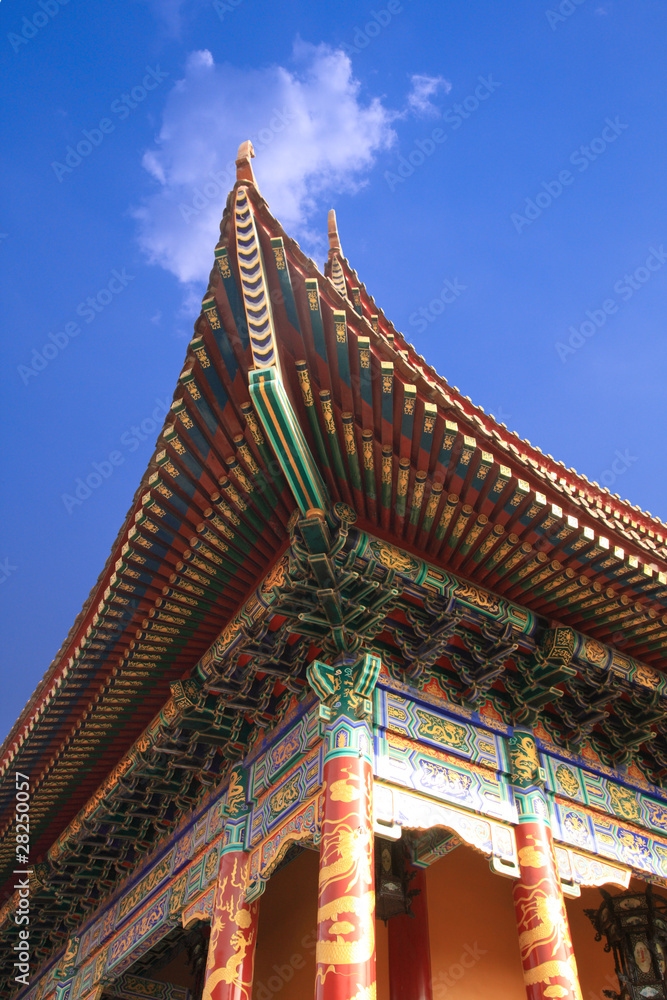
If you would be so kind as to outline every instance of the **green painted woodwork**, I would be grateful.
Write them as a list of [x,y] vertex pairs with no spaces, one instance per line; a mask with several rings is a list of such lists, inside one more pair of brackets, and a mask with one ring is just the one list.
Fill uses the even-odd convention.
[[325,509],[329,505],[328,494],[281,382],[274,367],[249,373],[249,388],[251,397],[265,432],[281,465],[284,474],[302,513],[314,508]]

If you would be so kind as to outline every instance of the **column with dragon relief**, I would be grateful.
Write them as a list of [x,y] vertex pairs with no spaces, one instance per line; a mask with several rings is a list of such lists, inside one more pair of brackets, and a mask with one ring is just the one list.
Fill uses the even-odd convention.
[[515,728],[510,744],[512,779],[518,814],[518,824],[515,829],[520,875],[513,891],[524,979],[528,1000],[545,1000],[549,998],[573,1000],[583,1000],[556,859],[547,803],[543,787],[543,779],[535,738],[529,729]]
[[211,932],[202,1000],[247,1000],[251,999],[257,929],[258,902],[246,903],[249,868],[249,854],[244,850],[248,818],[246,802],[247,772],[240,767],[231,772],[225,808],[226,820],[223,845],[211,927]]
[[371,696],[380,672],[380,659],[367,654],[359,660],[341,658],[333,667],[315,660],[308,669],[308,679],[321,701],[320,714],[326,723],[325,739],[323,808],[319,872],[316,1000],[373,1000],[376,996],[375,947],[375,909],[372,798],[373,785],[371,711]]

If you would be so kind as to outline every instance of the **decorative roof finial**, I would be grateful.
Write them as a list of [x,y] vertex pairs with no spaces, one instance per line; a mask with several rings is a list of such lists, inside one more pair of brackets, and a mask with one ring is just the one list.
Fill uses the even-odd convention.
[[258,189],[251,163],[251,159],[255,157],[254,149],[251,141],[246,139],[239,147],[236,161],[237,173],[237,181],[245,181],[251,183]]
[[329,260],[333,257],[336,251],[342,256],[342,250],[337,227],[335,210],[331,209],[328,214],[328,224],[329,250]]
[[337,228],[335,210],[331,209],[328,214],[328,229],[329,243],[328,264],[325,269],[325,273],[332,281],[337,290],[343,297],[347,297],[347,292],[345,278],[340,259],[343,255]]

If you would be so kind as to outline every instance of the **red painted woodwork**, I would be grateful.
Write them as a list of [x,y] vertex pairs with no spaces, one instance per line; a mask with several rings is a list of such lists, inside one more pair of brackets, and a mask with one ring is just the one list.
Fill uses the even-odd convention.
[[372,816],[372,769],[369,761],[357,754],[335,752],[324,764],[325,796],[319,874],[316,1000],[374,1000],[376,975],[375,962],[375,925],[374,862]]
[[581,992],[566,911],[558,873],[552,836],[549,827],[540,822],[523,822],[515,827],[516,840],[521,875],[513,890],[524,979],[528,1000],[582,1000]]
[[221,863],[213,917],[202,1000],[250,1000],[251,996],[257,931],[258,902],[246,904],[245,897],[247,882],[248,854],[240,851],[231,851],[223,855]]
[[412,911],[415,916],[401,915],[388,920],[389,960],[390,1000],[433,1000],[428,914],[426,892],[426,878],[424,869],[413,868],[414,875],[409,884],[409,889],[419,891],[412,899]]

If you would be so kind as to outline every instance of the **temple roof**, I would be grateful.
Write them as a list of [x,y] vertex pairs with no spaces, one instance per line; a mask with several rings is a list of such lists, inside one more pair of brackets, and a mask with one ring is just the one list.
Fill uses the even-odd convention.
[[[228,199],[209,283],[163,430],[104,569],[56,657],[2,746],[0,757],[0,831],[6,832],[12,820],[14,770],[31,774],[34,856],[44,854],[168,700],[174,683],[189,678],[285,551],[295,514],[342,503],[355,512],[359,528],[530,611],[544,627],[562,624],[644,664],[648,677],[665,667],[664,641],[667,636],[667,526],[520,439],[440,377],[392,325],[344,258],[333,212],[329,217],[329,255],[323,274],[284,231],[261,196],[252,173],[250,144],[239,149],[237,182]],[[238,694],[240,710],[223,731],[229,753],[242,744],[243,717],[266,726],[286,685],[284,677],[272,677]],[[4,836],[0,868],[9,871],[12,849]]]

